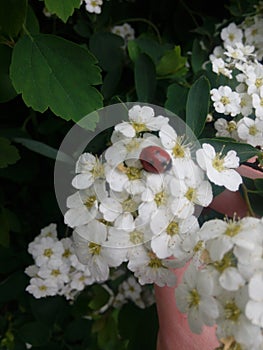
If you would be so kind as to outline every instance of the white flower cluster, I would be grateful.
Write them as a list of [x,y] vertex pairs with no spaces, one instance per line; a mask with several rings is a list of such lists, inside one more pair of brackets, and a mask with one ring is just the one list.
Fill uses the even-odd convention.
[[[199,229],[197,214],[198,208],[208,206],[213,199],[211,181],[236,192],[243,178],[235,171],[239,164],[239,159],[234,151],[230,151],[224,156],[220,153],[216,153],[212,145],[206,144],[195,153],[197,163],[193,158],[190,149],[191,145],[183,142],[183,135],[179,135],[169,124],[169,118],[160,115],[156,116],[153,107],[135,105],[127,113],[129,119],[116,125],[111,137],[111,144],[100,158],[88,153],[83,153],[76,162],[76,174],[71,182],[76,191],[67,198],[67,210],[64,217],[67,225],[74,229],[73,236],[77,255],[82,264],[86,264],[95,281],[102,282],[108,280],[111,267],[119,267],[123,262],[139,281],[140,284],[155,283],[160,286],[175,284],[175,276],[171,268],[176,264],[182,264],[191,258],[196,242],[196,234]],[[176,257],[171,261],[170,256]]]
[[113,306],[119,308],[129,301],[131,301],[140,308],[143,309],[150,306],[155,303],[154,293],[153,289],[146,288],[145,286],[141,286],[138,282],[133,276],[130,276],[120,284],[118,288],[118,292],[114,299]]
[[198,233],[199,245],[200,249],[199,254],[200,264],[198,268],[191,262],[184,275],[182,284],[177,287],[175,292],[177,306],[181,312],[188,314],[188,322],[191,330],[195,333],[201,333],[203,324],[210,326],[217,324],[216,334],[221,343],[225,344],[224,349],[263,350],[263,224],[263,220],[250,217],[239,219],[223,220],[215,219],[205,222]]
[[63,295],[69,300],[74,299],[74,297],[88,285],[94,284],[94,279],[89,270],[88,266],[81,264],[74,252],[74,250],[72,238],[62,238],[60,241],[57,236],[57,231],[56,224],[53,223],[42,229],[39,235],[35,237],[34,241],[29,244],[28,251],[33,257],[35,264],[26,268],[25,273],[31,277],[30,282],[26,289],[30,293],[36,298],[58,295]]
[[[36,298],[59,295],[66,297],[67,300],[74,300],[78,294],[86,288],[86,286],[90,286],[96,283],[87,265],[80,263],[74,251],[74,244],[72,238],[64,238],[58,240],[56,224],[53,223],[42,229],[39,235],[35,237],[34,241],[29,243],[28,250],[34,260],[35,264],[29,266],[25,269],[25,273],[31,277],[30,282],[26,289],[30,293]],[[120,308],[129,301],[141,308],[147,308],[155,302],[153,289],[148,286],[141,286],[133,276],[128,276],[127,269],[123,269],[115,270],[113,274],[109,276],[109,281],[114,281],[118,278],[125,279],[119,284],[117,294],[106,284],[101,285],[109,293],[109,300],[97,312],[103,312],[112,306]]]
[[263,147],[263,66],[261,62],[263,55],[263,19],[262,15],[256,15],[248,18],[240,24],[231,23],[221,31],[222,46],[216,46],[210,57],[213,71],[218,74],[222,74],[231,80],[231,86],[235,86],[234,90],[228,85],[220,86],[211,90],[211,98],[216,112],[229,116],[227,118],[223,117],[216,120],[214,126],[217,131],[216,136],[230,137],[239,141],[250,144],[255,147],[258,146]]
[[85,9],[90,13],[100,14],[101,12],[101,8],[103,4],[103,0],[82,0],[81,3],[85,2]]
[[135,32],[133,28],[127,23],[122,24],[124,25],[118,25],[114,26],[111,30],[112,33],[121,36],[124,40],[126,45],[129,40],[133,40],[135,37]]

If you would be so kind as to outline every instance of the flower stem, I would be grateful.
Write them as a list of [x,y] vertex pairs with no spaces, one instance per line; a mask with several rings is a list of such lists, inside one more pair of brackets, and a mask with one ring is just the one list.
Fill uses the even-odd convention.
[[253,209],[252,208],[251,204],[249,199],[248,192],[247,188],[243,182],[242,186],[242,190],[243,190],[244,197],[248,210],[249,214],[254,217],[256,217],[256,215]]

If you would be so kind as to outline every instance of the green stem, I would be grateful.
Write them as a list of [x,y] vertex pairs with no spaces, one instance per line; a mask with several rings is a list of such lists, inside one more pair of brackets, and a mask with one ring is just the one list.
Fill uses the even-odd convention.
[[22,27],[24,31],[27,35],[27,37],[28,35],[33,42],[34,40],[31,34],[26,27],[24,23]]
[[243,184],[242,183],[242,188],[244,196],[245,201],[248,209],[249,214],[253,217],[256,217],[256,215],[252,208],[249,198],[248,193],[247,187]]
[[115,23],[118,24],[119,24],[127,22],[143,22],[147,24],[151,27],[152,27],[156,34],[159,42],[161,45],[162,41],[161,36],[159,31],[157,27],[150,21],[144,18],[130,18],[122,20],[121,20]]

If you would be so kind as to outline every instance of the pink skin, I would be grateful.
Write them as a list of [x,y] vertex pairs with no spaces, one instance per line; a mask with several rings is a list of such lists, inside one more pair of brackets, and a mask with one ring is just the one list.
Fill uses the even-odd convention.
[[[159,287],[155,285],[155,290],[157,309],[159,321],[159,331],[156,350],[212,350],[219,346],[219,343],[215,334],[215,327],[204,327],[201,335],[193,334],[189,328],[186,315],[179,312],[176,306],[174,292],[175,287]],[[214,199],[210,206],[213,209],[232,217],[235,212],[240,217],[246,216],[248,212],[246,204],[239,192],[231,192],[226,190]],[[238,168],[238,172],[243,176],[254,179],[263,177],[263,172],[258,171],[243,165]],[[174,270],[177,277],[177,284],[181,282],[186,266],[182,268]]]

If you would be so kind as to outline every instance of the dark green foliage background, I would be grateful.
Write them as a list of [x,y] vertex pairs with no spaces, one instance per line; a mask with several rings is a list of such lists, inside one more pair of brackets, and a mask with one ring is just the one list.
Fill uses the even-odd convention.
[[[133,0],[105,0],[100,15],[90,14],[75,0],[27,0],[1,0],[0,8],[0,192],[0,349],[21,350],[26,348],[24,343],[31,343],[35,349],[139,350],[155,350],[158,324],[155,305],[143,311],[132,304],[127,304],[120,310],[111,310],[102,315],[94,313],[94,306],[104,302],[97,296],[103,294],[91,287],[81,294],[72,306],[61,297],[53,297],[37,300],[24,291],[29,279],[24,273],[24,269],[33,262],[26,248],[42,228],[52,222],[57,223],[60,238],[70,233],[64,223],[56,201],[53,184],[53,174],[56,152],[68,130],[85,115],[101,107],[120,102],[133,101],[147,102],[162,106],[176,113],[186,121],[200,139],[209,138],[213,135],[211,127],[205,123],[206,114],[211,110],[209,98],[209,89],[222,83],[211,72],[203,71],[202,66],[218,41],[215,24],[225,25],[233,20],[240,21],[253,9],[254,1],[229,1],[205,2],[201,0]],[[137,37],[123,50],[123,39],[110,33],[111,26],[128,21],[134,28]],[[242,157],[242,162],[258,152],[254,148],[246,145],[230,144]],[[247,184],[253,191],[253,196],[262,196],[262,182]],[[53,14],[51,18],[46,18],[42,12],[45,4]],[[94,130],[97,120],[90,120],[89,129]],[[203,50],[200,45],[202,39],[208,50]],[[214,145],[221,146],[220,141],[214,140]],[[187,60],[191,66],[185,66]],[[82,317],[89,315],[89,319]]]

